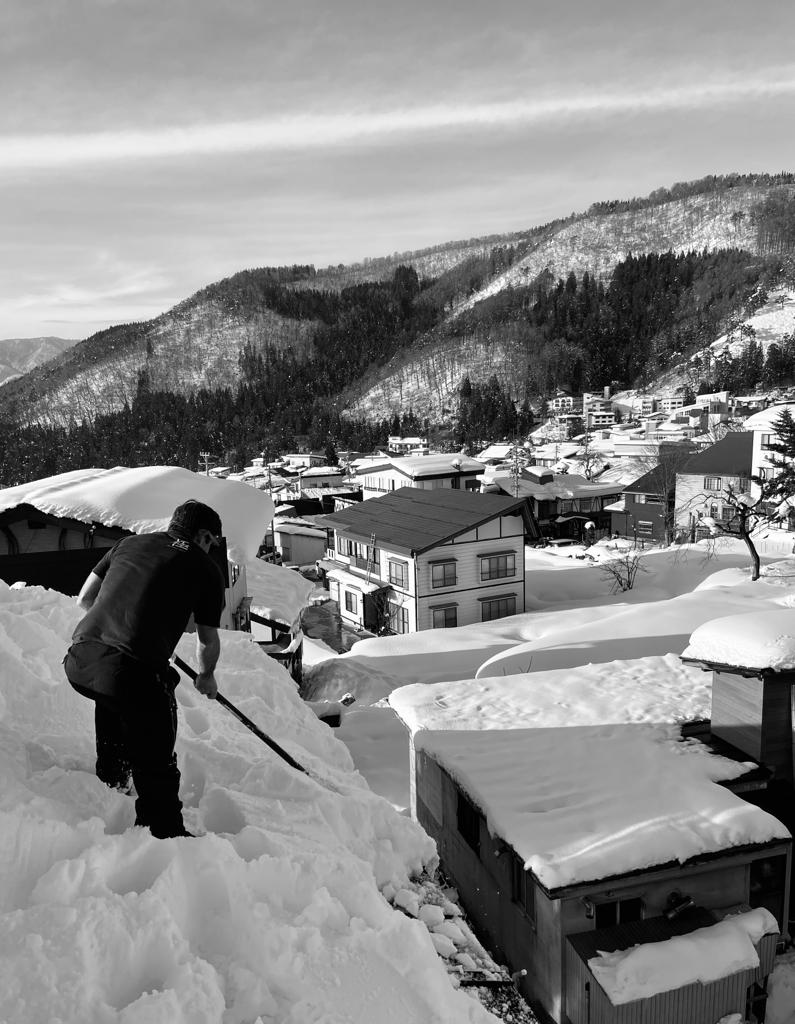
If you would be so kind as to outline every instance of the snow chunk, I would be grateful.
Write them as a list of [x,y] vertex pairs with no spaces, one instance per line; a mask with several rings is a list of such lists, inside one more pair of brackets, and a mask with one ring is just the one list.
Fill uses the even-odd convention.
[[795,614],[790,610],[768,610],[724,617],[704,623],[692,633],[689,644],[681,656],[691,659],[757,670],[765,668],[780,671],[795,670]]
[[759,959],[755,946],[765,934],[778,933],[778,926],[772,914],[763,907],[727,918],[714,925],[663,941],[639,945],[626,950],[601,954],[588,961],[588,965],[613,1004],[618,1005],[672,990],[696,982],[708,983],[728,976],[738,971],[759,967]]

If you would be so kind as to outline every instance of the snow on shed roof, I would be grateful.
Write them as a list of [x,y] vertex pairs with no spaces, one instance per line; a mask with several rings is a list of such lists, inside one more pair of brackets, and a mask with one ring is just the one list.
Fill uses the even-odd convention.
[[388,700],[412,733],[415,749],[426,749],[464,789],[486,817],[490,831],[507,841],[549,891],[728,850],[732,847],[788,838],[789,833],[776,819],[715,783],[742,776],[749,766],[715,755],[697,741],[681,741],[679,722],[709,714],[709,678],[669,655],[576,668],[494,678],[407,686],[393,691]]
[[255,557],[265,530],[273,515],[274,507],[270,498],[263,492],[244,483],[219,479],[178,467],[154,466],[137,468],[116,467],[112,469],[92,468],[72,471],[0,490],[0,512],[26,503],[49,515],[71,518],[81,522],[115,526],[137,533],[155,532],[166,528],[176,506],[188,499],[195,498],[213,507],[221,516],[231,561],[242,563]]
[[683,658],[720,665],[755,670],[795,671],[795,614],[791,608],[779,610],[767,610],[723,617],[703,623],[691,634],[689,646],[682,653]]

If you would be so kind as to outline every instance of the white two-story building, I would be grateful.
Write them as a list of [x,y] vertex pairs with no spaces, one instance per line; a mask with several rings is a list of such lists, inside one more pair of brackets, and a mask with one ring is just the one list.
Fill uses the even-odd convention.
[[480,478],[485,468],[482,462],[462,454],[436,454],[399,457],[385,456],[381,461],[368,463],[357,469],[355,475],[362,489],[363,500],[380,496],[405,486],[423,489],[445,488],[478,491],[480,487]]
[[335,564],[327,573],[331,597],[339,603],[341,617],[351,624],[380,633],[404,633],[483,622],[525,611],[524,549],[526,541],[538,538],[539,530],[525,500],[447,488],[425,489],[405,486],[391,492],[323,517],[329,536],[327,558]]

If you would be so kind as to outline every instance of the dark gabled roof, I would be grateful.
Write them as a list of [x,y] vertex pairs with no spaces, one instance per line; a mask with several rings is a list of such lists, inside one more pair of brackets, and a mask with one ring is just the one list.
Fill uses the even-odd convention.
[[525,500],[501,495],[487,494],[451,488],[424,489],[411,487],[403,487],[380,497],[371,499],[319,518],[319,522],[367,539],[374,533],[378,542],[413,554],[423,552],[501,515],[520,514],[524,518],[526,532],[534,537],[538,535],[537,527]]
[[680,472],[687,474],[699,474],[706,473],[733,476],[750,475],[752,466],[753,431],[738,431],[728,433],[720,440],[705,450],[694,455],[685,463]]
[[[639,494],[660,495],[665,485],[665,481],[659,471],[659,467],[655,467],[628,485],[624,487],[624,494]],[[669,490],[673,492],[675,484],[673,477],[668,483]]]

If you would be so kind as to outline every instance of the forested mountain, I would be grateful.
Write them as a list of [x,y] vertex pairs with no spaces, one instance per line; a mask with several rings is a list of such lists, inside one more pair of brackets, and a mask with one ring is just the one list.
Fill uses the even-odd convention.
[[0,384],[25,374],[37,366],[52,359],[74,345],[75,341],[52,336],[33,338],[18,338],[0,339]]
[[[209,286],[151,322],[112,327],[87,339],[52,361],[0,389],[0,413],[9,439],[0,466],[0,482],[86,464],[169,462],[194,466],[200,448],[241,461],[261,450],[290,446],[295,434],[309,435],[312,443],[366,448],[383,440],[387,432],[423,425],[455,426],[463,379],[484,397],[496,428],[512,407],[526,417],[533,405],[562,384],[576,389],[638,385],[706,348],[724,331],[760,306],[770,289],[791,281],[795,233],[795,177],[734,175],[675,186],[642,199],[597,204],[584,214],[532,229],[318,271],[310,266],[251,269]],[[788,373],[791,344],[782,338],[776,372]],[[742,373],[762,377],[766,366],[755,357]],[[712,383],[714,366],[703,362],[703,384]]]

